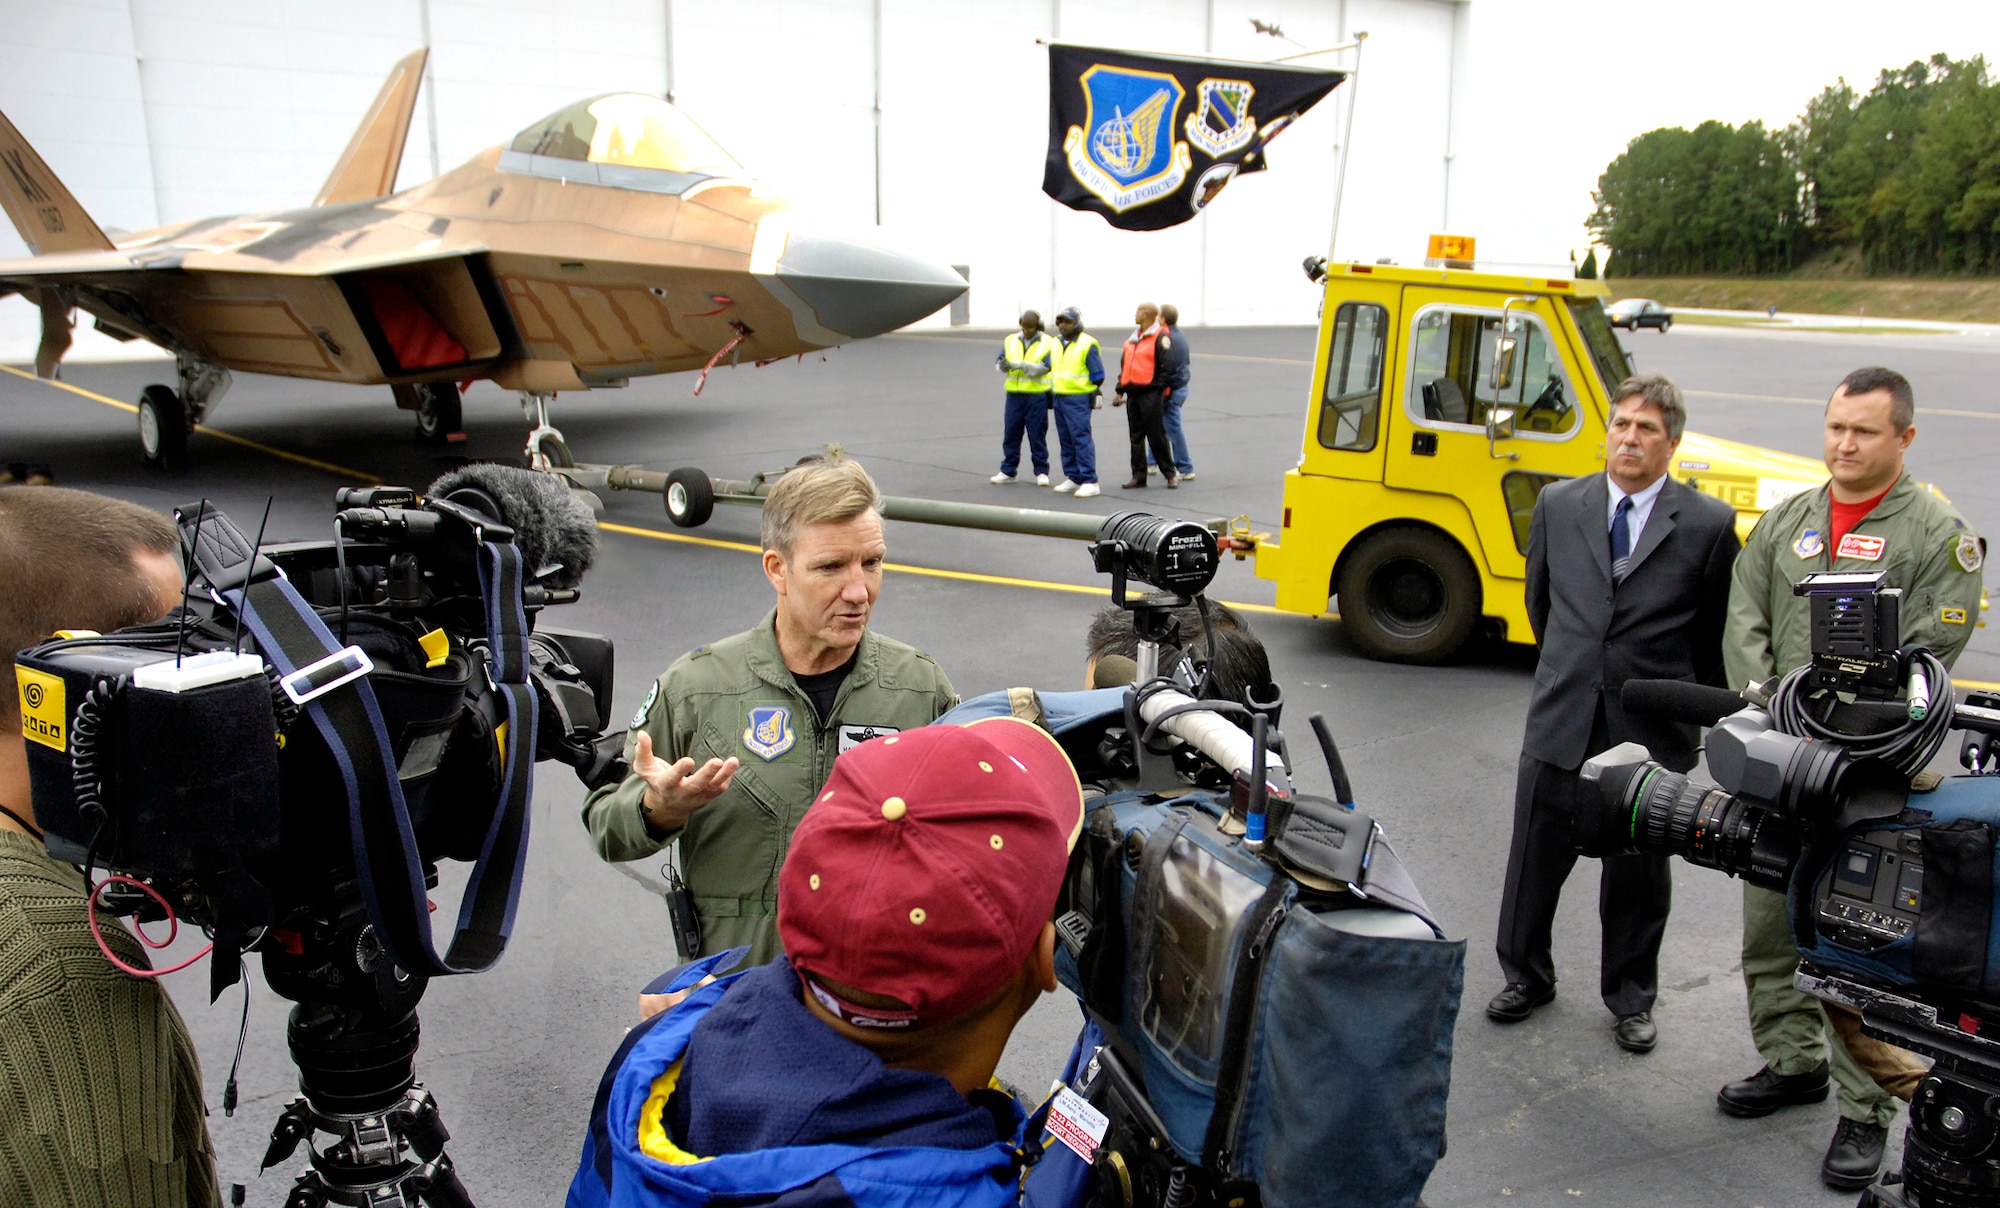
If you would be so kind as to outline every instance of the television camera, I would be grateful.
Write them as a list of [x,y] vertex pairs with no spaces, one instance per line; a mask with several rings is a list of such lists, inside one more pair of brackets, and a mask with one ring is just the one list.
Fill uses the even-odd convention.
[[[1214,699],[1215,626],[1202,592],[1218,567],[1215,535],[1198,524],[1129,512],[1108,519],[1091,548],[1096,568],[1112,577],[1112,600],[1132,613],[1137,672],[1129,688],[1041,695],[1046,718],[1094,796],[1057,907],[1058,975],[1083,1001],[1087,1023],[1047,1116],[1051,1144],[1027,1181],[1028,1204],[1093,1202],[1101,1207],[1411,1205],[1441,1153],[1452,1032],[1462,979],[1463,943],[1447,942],[1377,822],[1356,808],[1346,771],[1322,717],[1309,718],[1334,784],[1334,800],[1297,792],[1277,719],[1282,698],[1273,685],[1255,685],[1237,700]],[[1189,653],[1164,666],[1163,649]],[[1132,595],[1133,580],[1161,590]]]
[[[1621,744],[1586,761],[1581,778],[1598,785],[1602,799],[1579,819],[1578,844],[1587,856],[1642,851],[1676,856],[1787,894],[1790,927],[1801,957],[1796,983],[1802,991],[1860,1012],[1864,1031],[1936,1060],[1913,1097],[1902,1170],[1863,1192],[1862,1208],[1979,1208],[2000,1204],[2000,957],[1996,957],[1995,835],[2000,833],[2000,790],[1990,738],[2000,733],[2000,701],[1978,698],[1956,705],[1947,670],[1927,649],[1899,646],[1900,593],[1877,574],[1811,574],[1794,588],[1810,602],[1812,662],[1742,694],[1678,683],[1634,682],[1624,688],[1625,708],[1712,726],[1705,748],[1712,786],[1664,769],[1636,744]],[[1960,759],[1975,774],[1943,780],[1924,771],[1953,728],[1967,731]]]
[[[448,1136],[434,1097],[416,1080],[417,1006],[430,978],[490,969],[508,944],[524,866],[534,761],[558,758],[592,783],[619,776],[617,736],[599,735],[612,695],[613,649],[609,639],[535,624],[544,608],[574,600],[596,550],[591,511],[553,478],[481,464],[445,475],[425,493],[384,486],[341,489],[333,541],[264,546],[203,501],[176,509],[187,579],[184,606],[162,622],[111,633],[63,634],[17,655],[35,809],[51,853],[84,866],[95,906],[110,913],[197,923],[211,935],[211,995],[239,979],[243,953],[257,952],[270,988],[295,1002],[287,1032],[303,1095],[282,1112],[263,1164],[268,1169],[308,1142],[310,1166],[291,1190],[286,1208],[426,1203],[441,1208],[472,1203],[444,1149]],[[433,941],[429,900],[445,859],[471,864],[451,941],[441,955]]]

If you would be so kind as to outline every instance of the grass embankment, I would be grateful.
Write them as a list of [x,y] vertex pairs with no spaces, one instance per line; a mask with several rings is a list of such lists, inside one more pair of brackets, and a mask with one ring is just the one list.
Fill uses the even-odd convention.
[[1959,322],[2000,323],[2000,279],[1854,279],[1724,278],[1612,278],[1607,281],[1614,297],[1650,297],[1672,307],[1760,311],[1773,303],[1786,312],[1835,315],[1865,315],[1869,320],[1901,318]]

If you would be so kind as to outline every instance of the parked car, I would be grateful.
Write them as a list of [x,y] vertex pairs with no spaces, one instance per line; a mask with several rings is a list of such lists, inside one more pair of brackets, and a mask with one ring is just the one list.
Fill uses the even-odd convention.
[[1634,331],[1646,327],[1654,327],[1663,333],[1671,327],[1673,319],[1672,313],[1660,303],[1646,299],[1629,298],[1617,301],[1606,308],[1605,313],[1612,327],[1623,327]]

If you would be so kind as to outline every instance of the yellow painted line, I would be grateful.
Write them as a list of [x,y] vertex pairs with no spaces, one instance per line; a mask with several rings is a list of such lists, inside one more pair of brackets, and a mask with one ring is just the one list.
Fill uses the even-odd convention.
[[761,546],[726,540],[698,537],[641,527],[632,526],[606,521],[598,521],[598,528],[605,531],[650,538],[657,540],[761,554]]
[[[1698,397],[1805,405],[1822,408],[1826,405],[1827,399],[1790,396],[1779,396],[1685,389],[1684,394]],[[1981,411],[1924,406],[1917,411],[1919,421],[1926,416],[1945,416],[1991,420],[2000,420],[2000,412]]]
[[[966,582],[1015,587],[1109,598],[1109,588],[999,576],[885,562],[885,570],[914,575]],[[600,521],[598,527],[605,531],[654,539],[759,554],[763,553],[760,546],[739,542],[691,536],[643,527]],[[1234,610],[1278,615],[1284,611],[1268,605],[1222,601]]]
[[2000,691],[2000,683],[1954,678],[1952,682],[1954,686],[1979,691]]
[[[197,425],[195,431],[284,460],[346,478],[369,482],[380,481],[378,475],[276,448],[236,434],[204,425]],[[129,413],[137,414],[137,406],[60,381],[45,381],[30,373],[1,364],[0,370],[26,380],[53,387]]]

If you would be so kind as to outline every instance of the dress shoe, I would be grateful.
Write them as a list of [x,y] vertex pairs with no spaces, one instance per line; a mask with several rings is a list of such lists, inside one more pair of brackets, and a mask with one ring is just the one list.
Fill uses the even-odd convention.
[[1165,481],[1166,489],[1177,489],[1179,482],[1178,477],[1168,477]]
[[1050,486],[1050,476],[1045,473],[1040,473],[1035,476],[1035,485],[1039,487],[1046,487]]
[[1148,485],[1144,477],[1135,477],[1122,484],[1122,489],[1129,490],[1142,489]]
[[1883,1160],[1888,1129],[1870,1122],[1852,1120],[1842,1116],[1822,1165],[1822,1181],[1829,1188],[1849,1191],[1861,1189],[1875,1180]]
[[1823,1102],[1828,1095],[1828,1065],[1822,1061],[1810,1071],[1794,1075],[1780,1075],[1771,1071],[1768,1064],[1750,1077],[1726,1085],[1718,1092],[1718,1108],[1726,1114],[1747,1118],[1762,1117],[1782,1107]]
[[1647,1053],[1655,1048],[1657,1041],[1657,1029],[1648,1010],[1634,1013],[1618,1016],[1614,1028],[1614,1038],[1619,1047],[1632,1053]]
[[1078,485],[1074,493],[1075,497],[1079,499],[1096,497],[1101,494],[1100,485],[1096,482],[1091,482]]
[[1553,1001],[1556,992],[1553,986],[1537,992],[1523,983],[1509,983],[1487,1004],[1486,1013],[1491,1020],[1503,1023],[1515,1023],[1527,1020],[1534,1010]]

